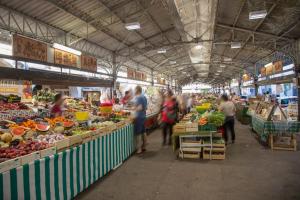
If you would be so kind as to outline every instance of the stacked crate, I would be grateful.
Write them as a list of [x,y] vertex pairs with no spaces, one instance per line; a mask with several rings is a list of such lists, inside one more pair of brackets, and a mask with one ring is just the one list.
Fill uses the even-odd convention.
[[[225,143],[214,143],[213,141],[212,148],[213,149],[206,147],[204,147],[203,150],[203,159],[221,160],[223,160],[225,159],[226,148]],[[212,151],[211,154],[211,158],[210,155],[210,151]]]
[[180,136],[180,142],[179,157],[183,159],[184,158],[190,158],[199,159],[201,156],[202,147],[201,149],[202,140],[196,140],[198,139],[194,136]]

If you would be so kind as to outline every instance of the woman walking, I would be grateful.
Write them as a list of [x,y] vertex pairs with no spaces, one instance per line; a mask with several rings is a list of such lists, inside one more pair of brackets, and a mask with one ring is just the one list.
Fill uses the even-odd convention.
[[162,118],[163,136],[163,145],[166,145],[167,137],[167,135],[169,135],[168,140],[168,145],[171,145],[173,129],[173,126],[176,122],[177,117],[176,104],[176,99],[174,102],[173,93],[171,90],[168,90],[165,96],[165,98],[162,109]]
[[224,113],[225,117],[224,130],[224,136],[225,144],[227,144],[228,140],[228,130],[229,130],[231,134],[231,139],[233,144],[235,141],[235,131],[234,126],[235,120],[234,118],[236,110],[235,106],[233,102],[229,100],[228,96],[225,94],[224,93],[221,97],[221,104],[219,110]]

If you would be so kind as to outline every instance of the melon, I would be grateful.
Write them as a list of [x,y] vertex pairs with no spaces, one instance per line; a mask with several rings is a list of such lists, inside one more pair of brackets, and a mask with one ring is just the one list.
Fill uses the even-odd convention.
[[63,126],[67,128],[69,128],[73,126],[74,126],[74,122],[70,121],[65,121],[67,122],[63,122]]
[[38,124],[37,123],[36,128],[38,131],[44,131],[42,132],[47,131],[48,131],[50,127],[48,124]]
[[5,133],[1,135],[1,140],[6,143],[8,143],[12,141],[12,135],[9,133]]
[[18,136],[23,136],[25,133],[25,129],[21,127],[16,127],[12,129],[11,132],[13,135]]

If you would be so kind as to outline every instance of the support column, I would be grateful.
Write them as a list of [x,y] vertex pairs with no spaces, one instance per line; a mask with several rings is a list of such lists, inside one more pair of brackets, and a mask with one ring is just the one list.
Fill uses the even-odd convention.
[[154,70],[152,68],[151,73],[151,85],[154,86]]
[[256,76],[254,76],[254,84],[255,92],[255,96],[259,95],[258,94],[258,86],[259,88],[258,83],[258,77]]
[[297,84],[297,88],[298,102],[298,121],[300,121],[300,78],[299,80],[300,74],[300,40],[299,38],[296,42],[295,49],[296,47],[295,51],[296,49],[295,54],[296,52],[295,59],[295,77],[297,81],[296,80]]
[[114,52],[112,55],[112,75],[113,77],[112,82],[113,80],[112,84],[111,93],[111,99],[113,96],[113,91],[116,90],[116,86],[117,74],[117,68],[116,59],[116,55]]
[[241,87],[242,85],[241,80],[242,79],[238,80],[238,91],[240,96],[242,96],[242,92]]

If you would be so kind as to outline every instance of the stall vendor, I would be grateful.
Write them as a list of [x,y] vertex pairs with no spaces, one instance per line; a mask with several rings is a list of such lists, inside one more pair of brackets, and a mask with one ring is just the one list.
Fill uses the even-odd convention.
[[51,116],[54,117],[61,116],[62,114],[62,107],[64,100],[63,96],[61,95],[63,94],[56,94],[54,98],[54,102],[51,109]]

